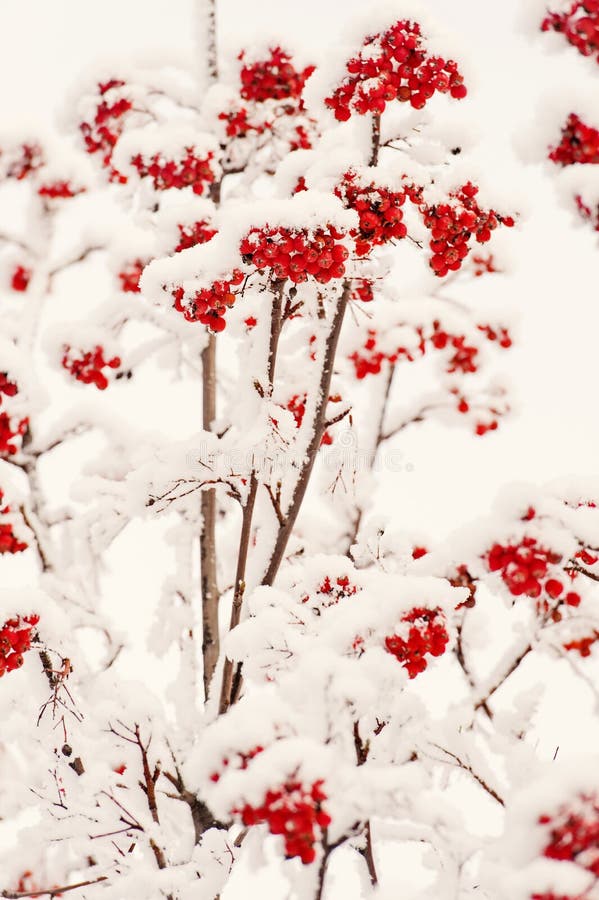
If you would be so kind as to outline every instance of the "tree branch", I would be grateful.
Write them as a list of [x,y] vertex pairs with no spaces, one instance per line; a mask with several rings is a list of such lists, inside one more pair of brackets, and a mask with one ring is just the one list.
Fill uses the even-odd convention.
[[19,891],[3,890],[0,897],[10,900],[18,900],[18,898],[27,898],[47,896],[53,897],[57,897],[64,893],[85,887],[91,886],[108,880],[108,876],[101,876],[95,879],[83,881],[70,885],[45,889],[41,890],[20,892]]
[[[217,577],[216,533],[216,489],[202,491],[201,502],[202,527],[200,538],[201,583],[203,632],[202,643],[204,695],[208,698],[210,685],[217,663],[220,651],[219,636],[219,597]],[[202,354],[203,402],[203,431],[211,431],[216,417],[216,335],[209,334],[208,343]]]
[[285,523],[279,527],[275,544],[267,570],[261,582],[265,585],[272,585],[275,579],[284,556],[287,544],[297,519],[308,485],[325,428],[325,418],[336,352],[344,317],[350,294],[350,283],[346,282],[336,308],[331,329],[327,339],[319,387],[319,394],[313,422],[313,434],[307,449],[305,460],[299,476],[288,508],[284,515]]
[[380,127],[381,121],[381,113],[372,113],[371,120],[371,154],[369,162],[369,166],[377,166],[378,161],[380,145],[381,131]]

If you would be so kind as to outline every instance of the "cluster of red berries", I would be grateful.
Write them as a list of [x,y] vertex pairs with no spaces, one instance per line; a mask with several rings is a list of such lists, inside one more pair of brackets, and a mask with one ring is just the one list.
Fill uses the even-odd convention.
[[575,164],[599,164],[599,130],[586,125],[576,114],[570,114],[561,132],[562,136],[561,143],[550,150],[549,159],[554,162],[563,166]]
[[179,242],[175,248],[175,252],[180,252],[200,244],[208,243],[217,233],[217,230],[210,227],[209,223],[205,220],[201,220],[188,225],[183,225],[179,224],[177,227],[179,232]]
[[[260,103],[270,100],[300,99],[303,88],[307,79],[314,71],[315,66],[309,66],[301,71],[296,70],[292,63],[290,56],[278,46],[270,50],[270,57],[265,60],[243,65],[240,75],[241,79],[241,95],[244,100]],[[238,59],[243,60],[243,52]]]
[[256,806],[246,803],[242,808],[233,811],[241,817],[243,824],[249,827],[266,823],[271,834],[283,836],[286,858],[299,857],[304,864],[311,864],[316,858],[315,845],[319,839],[322,830],[327,828],[331,821],[330,817],[322,808],[322,804],[327,798],[322,789],[323,781],[318,779],[311,787],[304,786],[301,782],[289,780],[278,789],[267,791],[262,803]]
[[562,13],[549,13],[541,24],[541,31],[554,31],[564,34],[569,43],[576,47],[583,56],[595,55],[599,63],[599,0],[575,0],[567,11]]
[[[580,606],[581,596],[573,591],[567,591],[562,581],[550,570],[562,562],[561,555],[542,546],[532,537],[525,537],[517,544],[494,544],[486,555],[485,560],[490,572],[499,572],[503,582],[513,596],[527,596],[536,600],[538,611],[550,612],[550,601],[560,601],[571,607]],[[559,612],[554,610],[560,620]]]
[[455,351],[449,360],[447,371],[451,374],[459,371],[465,374],[476,372],[478,367],[477,358],[479,352],[478,348],[467,344],[465,336],[449,336],[452,348]]
[[203,288],[196,292],[192,298],[186,298],[184,289],[180,287],[174,289],[172,293],[174,300],[173,307],[182,314],[188,322],[199,322],[207,326],[214,332],[221,332],[226,328],[225,318],[226,310],[234,305],[237,295],[233,290],[234,287],[239,287],[245,279],[242,270],[235,269],[229,278],[214,282],[210,288]]
[[467,92],[457,65],[454,61],[428,55],[424,48],[420,25],[402,19],[382,34],[367,37],[364,42],[364,49],[346,64],[347,73],[341,85],[324,102],[331,108],[339,121],[348,121],[354,109],[359,114],[384,112],[387,103],[396,100],[410,103],[413,108],[422,109],[435,92],[448,93],[455,99],[463,99]]
[[258,134],[262,134],[269,127],[267,123],[261,122],[254,124],[248,118],[248,110],[244,107],[226,112],[220,112],[218,119],[227,123],[225,129],[227,137],[232,138],[245,137],[251,132]]
[[348,576],[344,575],[331,578],[328,574],[317,588],[313,596],[307,595],[302,598],[302,603],[306,603],[311,600],[316,601],[319,607],[326,608],[333,606],[340,602],[341,600],[356,594],[358,590],[357,586],[351,582]]
[[595,231],[599,231],[599,205],[595,205],[594,212],[584,201],[581,195],[576,195],[574,199],[578,211],[583,218],[590,221]]
[[349,356],[354,366],[356,378],[362,380],[369,375],[380,374],[384,361],[391,359],[388,355],[380,350],[377,346],[377,336],[376,331],[370,329],[366,340],[363,347],[360,351],[356,351]]
[[563,644],[564,649],[568,651],[577,651],[584,659],[591,655],[593,645],[599,640],[599,632],[594,630],[591,634],[577,639],[572,640]]
[[444,277],[450,271],[458,271],[470,251],[469,241],[473,235],[478,243],[489,242],[493,231],[501,224],[511,228],[514,224],[514,218],[502,216],[494,210],[485,211],[481,209],[476,200],[478,188],[469,182],[450,195],[453,202],[421,207],[425,226],[431,231],[431,240],[429,245],[433,253],[430,264],[437,277]]
[[[19,540],[14,533],[12,524],[9,522],[0,522],[0,555],[5,554],[15,554],[27,550],[28,544]],[[9,505],[2,507],[3,497],[3,492],[0,488],[0,515],[8,515],[11,510]]]
[[19,180],[23,180],[36,171],[44,164],[44,155],[41,146],[37,144],[23,144],[19,149],[18,154],[15,159],[11,161],[7,171],[7,177]]
[[214,155],[211,151],[203,156],[197,155],[194,147],[186,147],[183,156],[179,159],[165,159],[159,152],[146,161],[141,154],[137,154],[130,160],[141,178],[151,177],[155,190],[181,189],[190,186],[195,194],[202,195],[208,185],[215,181],[215,174],[211,166]]
[[[29,423],[28,417],[16,421],[7,411],[0,414],[0,456],[11,455],[17,453],[18,447],[14,439],[22,436],[27,432]],[[14,397],[18,392],[18,387],[16,383],[10,380],[7,372],[0,372],[0,405],[2,405],[3,397]],[[3,496],[0,491],[0,503]],[[8,510],[0,510],[2,512]]]
[[398,660],[407,671],[411,680],[427,668],[427,655],[438,657],[444,654],[449,640],[446,619],[440,608],[431,609],[419,607],[412,610],[402,617],[401,622],[407,625],[407,637],[396,634],[385,637],[385,649]]
[[64,199],[71,198],[85,191],[85,187],[77,189],[71,186],[68,181],[57,181],[41,185],[38,190],[39,196],[51,199]]
[[373,285],[372,281],[365,279],[355,279],[352,284],[352,290],[351,299],[354,300],[364,302],[371,302],[374,298]]
[[100,390],[105,390],[110,383],[103,369],[116,370],[121,364],[121,359],[117,356],[107,360],[104,355],[104,348],[98,344],[92,351],[78,351],[81,355],[74,355],[70,347],[65,344],[62,366],[73,375],[75,379],[85,384],[94,384]]
[[25,292],[29,285],[32,275],[32,271],[21,265],[17,265],[13,271],[11,278],[11,287],[13,291],[20,292]]
[[[292,413],[297,429],[301,427],[304,418],[306,407],[306,401],[307,397],[305,393],[302,395],[293,395],[287,403],[285,408]],[[321,446],[330,446],[333,442],[333,436],[326,430],[321,441]],[[329,396],[329,402],[341,402],[340,395]],[[279,424],[274,419],[275,425]]]
[[485,274],[492,273],[499,271],[496,267],[494,258],[492,254],[487,255],[489,256],[473,255],[471,259],[473,264],[474,272],[475,277],[480,277]]
[[477,325],[478,329],[485,334],[486,338],[492,342],[497,341],[500,346],[505,349],[509,349],[512,345],[512,339],[507,328],[499,327],[494,327],[487,325]]
[[22,438],[28,430],[29,424],[29,419],[27,418],[16,420],[7,413],[4,412],[0,414],[0,456],[13,455],[17,453],[19,448],[19,443],[15,442],[15,438]]
[[[474,429],[476,436],[483,436],[489,432],[497,430],[499,426],[497,418],[491,418],[486,421],[477,421]],[[457,401],[456,406],[457,411],[461,414],[468,414],[471,409],[470,403],[460,392],[458,388],[455,387],[451,389],[451,393],[455,395]],[[494,417],[502,415],[501,411],[494,407],[490,407],[489,414]]]
[[305,150],[312,149],[313,144],[312,139],[306,127],[300,124],[295,126],[289,144],[289,151],[293,152],[300,149]]
[[[237,753],[237,768],[243,770],[247,769],[250,761],[265,749],[259,745],[245,753]],[[217,783],[221,779],[221,775],[219,772],[215,772],[210,775],[210,779],[213,783]],[[222,767],[225,768],[229,767],[230,761],[228,757],[224,757],[221,763]]]
[[345,271],[345,262],[350,254],[342,241],[344,233],[330,224],[311,232],[280,227],[276,228],[255,228],[241,241],[240,250],[244,263],[255,266],[260,271],[269,269],[276,280],[289,279],[295,283],[302,283],[312,277],[321,284],[327,284],[333,279],[343,278]]
[[146,263],[140,259],[136,259],[130,263],[126,264],[118,274],[118,277],[121,282],[121,291],[128,292],[139,293],[141,289],[139,283]]
[[531,895],[531,900],[588,900],[588,896],[579,895],[575,897],[571,895],[557,894],[553,892],[538,894]]
[[595,794],[580,794],[573,803],[566,804],[552,815],[541,815],[537,823],[548,830],[548,841],[543,850],[543,855],[552,860],[568,862],[579,866],[599,879],[599,800]]
[[98,103],[93,119],[89,121],[84,121],[79,125],[88,154],[100,153],[102,165],[108,169],[110,174],[110,180],[125,183],[128,179],[111,166],[114,148],[122,132],[124,125],[124,117],[132,108],[133,104],[129,99],[116,93],[112,98],[112,102],[106,99],[106,95],[125,86],[124,82],[114,79],[98,85],[99,92],[102,99]]
[[23,654],[30,649],[33,637],[32,631],[39,621],[39,615],[30,615],[22,618],[17,616],[6,621],[0,629],[0,678],[6,672],[10,672],[23,665]]
[[2,403],[2,395],[9,397],[15,397],[18,393],[18,387],[16,382],[10,380],[10,378],[7,372],[0,372],[0,406]]
[[359,216],[359,230],[351,232],[355,242],[357,256],[365,256],[376,246],[407,237],[407,228],[404,222],[402,209],[407,197],[411,195],[411,189],[407,187],[400,191],[392,191],[374,184],[364,185],[359,184],[355,172],[347,171],[344,176],[343,180],[335,189],[335,194],[343,201],[345,206],[356,211]]
[[[435,320],[430,334],[426,335],[423,328],[417,328],[416,332],[419,339],[418,348],[418,356],[425,355],[428,345],[437,350],[449,349],[454,350],[447,363],[447,372],[451,374],[459,371],[464,374],[475,373],[477,369],[478,348],[467,343],[467,338],[463,335],[453,335],[441,328],[440,322]],[[349,356],[354,365],[356,377],[360,380],[371,374],[379,374],[385,361],[395,364],[400,358],[413,362],[417,357],[414,352],[404,347],[399,347],[394,353],[382,352],[377,344],[377,332],[370,329],[364,347]],[[510,346],[505,343],[507,332],[501,330],[501,346]],[[491,341],[497,339],[499,333],[495,333],[495,337],[488,336]],[[460,412],[468,412],[465,408]]]

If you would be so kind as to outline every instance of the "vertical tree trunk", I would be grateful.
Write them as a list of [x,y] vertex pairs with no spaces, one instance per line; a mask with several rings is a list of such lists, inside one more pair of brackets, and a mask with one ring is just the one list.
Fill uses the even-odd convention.
[[[212,489],[202,493],[201,504],[202,526],[200,537],[200,554],[203,634],[202,643],[204,693],[207,700],[211,681],[220,653],[219,628],[219,596],[217,578],[216,531],[216,491]],[[216,415],[216,336],[209,332],[207,345],[202,355],[203,399],[203,431],[211,431]],[[218,76],[218,64],[216,18],[216,0],[199,0],[200,11],[204,13],[206,35],[206,54],[205,67],[208,83],[215,81]]]
[[[217,578],[217,565],[215,531],[216,527],[216,490],[202,491],[201,500],[202,528],[200,536],[200,553],[203,636],[202,643],[204,692],[207,700],[211,680],[216,666],[219,654],[219,621],[218,616],[219,596]],[[209,334],[208,344],[202,354],[203,384],[203,429],[211,432],[216,413],[216,340],[214,334]]]

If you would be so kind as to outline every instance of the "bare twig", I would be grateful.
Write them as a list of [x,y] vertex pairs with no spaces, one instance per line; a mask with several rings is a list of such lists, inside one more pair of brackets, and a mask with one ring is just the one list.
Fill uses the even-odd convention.
[[101,876],[95,879],[88,880],[69,885],[33,891],[30,890],[22,892],[9,890],[3,890],[0,897],[10,900],[18,900],[18,898],[26,898],[48,896],[52,898],[57,897],[67,892],[94,885],[108,880],[108,876]]
[[489,796],[502,806],[505,806],[505,802],[497,792],[487,784],[485,780],[474,770],[470,764],[463,761],[457,755],[443,747],[437,744],[433,744],[434,747],[453,759],[457,767],[470,774]]

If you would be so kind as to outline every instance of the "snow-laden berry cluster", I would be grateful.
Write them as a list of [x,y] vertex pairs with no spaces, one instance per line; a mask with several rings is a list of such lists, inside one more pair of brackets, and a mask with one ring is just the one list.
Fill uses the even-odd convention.
[[110,385],[109,374],[121,366],[121,360],[118,355],[106,359],[104,347],[98,345],[91,350],[75,349],[65,345],[62,360],[62,366],[67,371],[77,380],[85,384],[93,384],[100,390],[104,390]]
[[0,628],[0,677],[19,668],[23,665],[23,654],[29,650],[35,635],[34,629],[40,620],[38,615],[18,616],[6,620]]
[[541,31],[554,31],[564,35],[568,42],[573,46],[584,56],[595,56],[599,63],[599,0],[576,0],[563,12],[550,12],[541,22]]
[[381,34],[367,37],[360,52],[346,63],[346,74],[342,82],[325,101],[339,121],[347,121],[354,111],[361,115],[370,112],[380,114],[384,112],[387,103],[397,100],[410,103],[414,109],[422,109],[435,92],[448,93],[455,99],[465,98],[467,91],[457,64],[453,61],[429,55],[425,47],[419,23],[401,20]]

